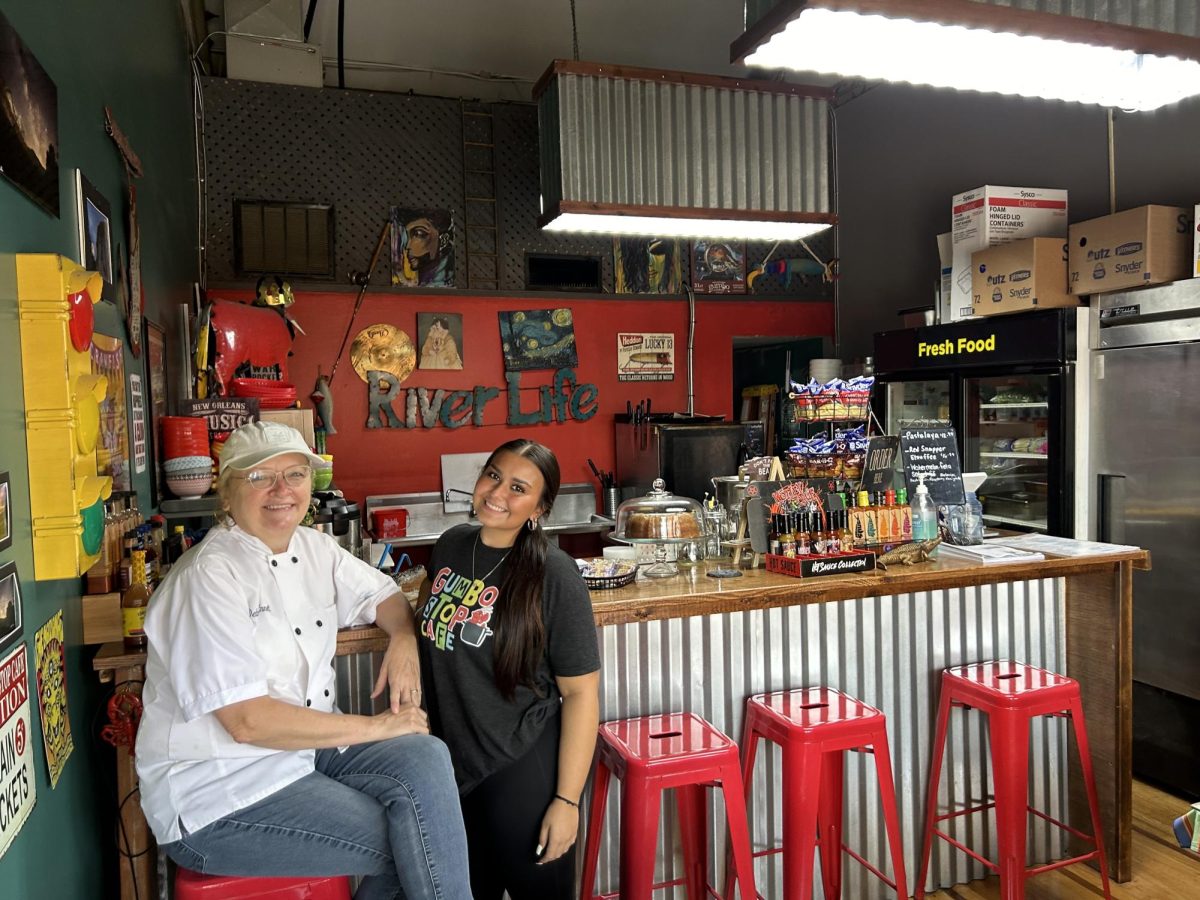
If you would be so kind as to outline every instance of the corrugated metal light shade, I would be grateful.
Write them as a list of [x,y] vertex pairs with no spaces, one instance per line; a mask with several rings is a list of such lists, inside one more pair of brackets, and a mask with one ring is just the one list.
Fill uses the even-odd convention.
[[[1135,3],[1100,0],[782,0],[763,13],[761,0],[747,4],[748,30],[731,46],[732,61],[769,68],[779,67],[865,78],[1087,103],[1138,111],[1152,110],[1200,93],[1200,42],[1195,4],[1180,4],[1172,0],[1139,0]],[[1141,13],[1131,19],[1130,8],[1137,6]]]
[[831,226],[837,219],[830,211],[828,109],[831,92],[821,88],[559,60],[553,63],[534,88],[539,110],[543,229],[662,236],[794,240]]

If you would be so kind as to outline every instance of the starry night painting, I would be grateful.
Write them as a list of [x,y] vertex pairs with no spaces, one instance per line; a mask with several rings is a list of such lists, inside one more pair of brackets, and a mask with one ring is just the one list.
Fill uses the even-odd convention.
[[499,324],[506,371],[518,371],[574,367],[578,365],[572,311],[566,308],[499,312]]
[[0,14],[0,172],[54,217],[59,216],[59,155],[57,117],[57,91],[53,82],[5,17]]

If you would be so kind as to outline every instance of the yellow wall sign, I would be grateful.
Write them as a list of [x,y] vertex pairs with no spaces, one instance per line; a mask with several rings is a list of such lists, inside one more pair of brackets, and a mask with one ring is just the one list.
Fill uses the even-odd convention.
[[997,341],[995,333],[985,337],[977,338],[960,337],[937,342],[917,341],[917,354],[918,358],[974,354],[994,353],[997,348]]

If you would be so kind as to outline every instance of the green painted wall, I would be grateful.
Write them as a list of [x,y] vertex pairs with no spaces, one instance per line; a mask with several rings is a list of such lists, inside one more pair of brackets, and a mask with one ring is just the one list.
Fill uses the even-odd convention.
[[[28,822],[0,862],[0,897],[27,900],[116,896],[113,783],[110,755],[94,739],[107,693],[90,670],[93,649],[81,646],[80,581],[33,582],[18,324],[12,273],[12,253],[57,252],[76,258],[75,168],[80,168],[112,206],[113,242],[126,248],[123,170],[115,148],[104,129],[103,107],[109,106],[142,162],[146,173],[137,183],[142,242],[142,269],[148,317],[166,325],[173,355],[179,304],[187,302],[196,273],[196,194],[190,76],[179,0],[0,0],[0,9],[57,85],[61,208],[59,219],[49,215],[0,177],[0,426],[0,471],[10,471],[14,545],[0,554],[0,563],[17,563],[24,602],[24,636],[32,666],[33,633],[60,608],[65,614],[70,718],[75,748],[56,789],[51,790],[41,747],[37,703],[33,698],[37,803]],[[97,305],[97,328],[104,333],[125,337],[122,320],[113,304]],[[149,508],[149,479],[147,474],[134,477],[144,511]],[[126,353],[126,372],[140,371],[143,363]]]

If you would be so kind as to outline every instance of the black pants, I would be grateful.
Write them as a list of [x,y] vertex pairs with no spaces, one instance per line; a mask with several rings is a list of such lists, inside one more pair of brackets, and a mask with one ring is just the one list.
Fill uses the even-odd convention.
[[575,846],[554,862],[538,866],[536,852],[542,819],[556,791],[560,719],[555,717],[548,722],[534,747],[514,763],[487,778],[461,800],[468,841],[471,888],[475,900],[500,900],[506,889],[513,900],[575,900]]

